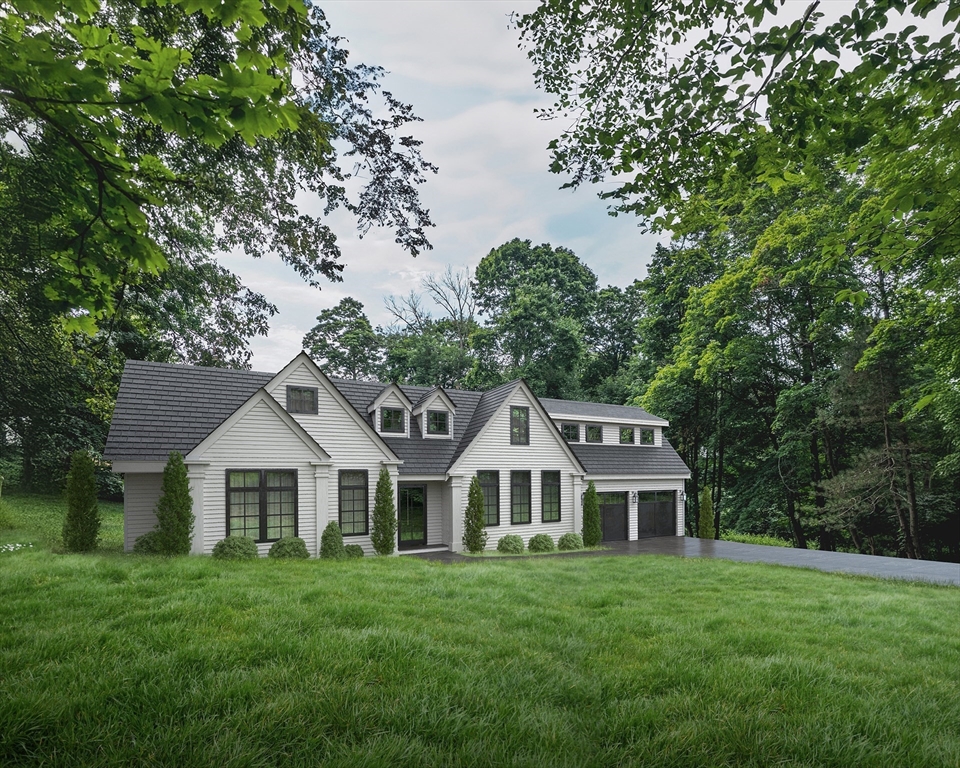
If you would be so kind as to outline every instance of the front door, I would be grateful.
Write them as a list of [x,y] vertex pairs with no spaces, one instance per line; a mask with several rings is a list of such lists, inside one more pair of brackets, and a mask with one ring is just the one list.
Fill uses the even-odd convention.
[[638,533],[640,538],[659,536],[676,536],[676,499],[674,491],[658,491],[656,492],[639,492],[638,509]]
[[603,541],[627,540],[627,501],[625,492],[608,492],[598,494],[599,498],[603,537]]
[[426,520],[426,486],[403,485],[398,487],[398,548],[402,550],[423,546],[427,543]]

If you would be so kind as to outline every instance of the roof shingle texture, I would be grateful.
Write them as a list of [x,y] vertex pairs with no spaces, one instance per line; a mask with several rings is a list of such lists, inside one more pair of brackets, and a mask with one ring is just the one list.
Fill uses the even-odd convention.
[[613,445],[570,443],[568,444],[589,474],[603,475],[608,474],[616,475],[689,476],[689,470],[681,458],[670,444],[665,439],[662,446]]
[[652,415],[642,409],[637,407],[589,402],[561,400],[546,398],[539,398],[547,413],[586,417],[620,419],[638,421],[646,421],[657,424],[667,424],[664,419]]

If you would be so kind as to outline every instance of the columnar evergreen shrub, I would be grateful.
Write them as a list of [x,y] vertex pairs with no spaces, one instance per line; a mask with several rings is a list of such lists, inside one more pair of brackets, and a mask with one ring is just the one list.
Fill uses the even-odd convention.
[[299,537],[284,537],[273,543],[268,553],[268,557],[280,559],[309,559],[309,553],[303,539]]
[[213,559],[234,560],[255,559],[259,557],[259,552],[256,544],[251,538],[243,536],[229,536],[217,542],[213,550],[212,555]]
[[584,548],[583,540],[580,534],[569,532],[562,535],[559,539],[557,544],[559,551],[571,551],[580,550]]
[[532,536],[527,545],[529,551],[533,553],[543,553],[556,551],[553,539],[547,534],[542,533]]
[[66,487],[66,496],[67,510],[63,526],[63,539],[65,548],[72,552],[85,552],[95,550],[100,526],[100,519],[97,498],[94,461],[86,451],[77,451],[72,454]]
[[522,539],[519,535],[511,534],[507,534],[499,539],[497,546],[497,551],[502,553],[519,555],[523,553],[524,549],[524,544]]
[[715,538],[714,515],[711,492],[709,488],[704,488],[701,494],[700,501],[699,519],[698,528],[698,538],[711,539]]
[[328,559],[341,560],[346,558],[346,555],[342,533],[337,521],[330,521],[327,525],[322,533],[321,538],[320,559]]
[[193,505],[186,468],[181,453],[171,451],[163,473],[161,496],[156,507],[157,526],[162,554],[175,555],[184,555],[189,553],[194,522]]
[[371,537],[372,544],[378,555],[390,555],[394,552],[397,530],[397,512],[394,500],[394,491],[389,472],[386,467],[381,467],[375,493]]
[[602,542],[602,525],[600,516],[599,499],[594,482],[590,481],[584,496],[583,505],[583,524],[582,537],[584,546],[588,547],[597,546]]
[[344,547],[345,554],[347,559],[355,559],[364,557],[364,552],[361,546],[357,544],[349,544]]
[[487,533],[485,529],[484,518],[483,493],[478,478],[474,475],[469,486],[467,506],[464,515],[464,520],[462,542],[465,549],[472,553],[479,553],[485,549],[487,541]]

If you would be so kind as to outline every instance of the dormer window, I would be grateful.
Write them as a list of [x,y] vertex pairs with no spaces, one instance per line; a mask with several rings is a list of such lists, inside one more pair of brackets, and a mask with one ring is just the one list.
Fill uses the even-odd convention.
[[569,442],[579,442],[580,438],[580,424],[562,424],[562,435],[564,439]]
[[449,415],[447,411],[427,411],[427,433],[430,435],[449,435]]
[[405,431],[404,414],[404,409],[382,408],[380,412],[380,433],[396,433],[403,434]]
[[288,386],[286,389],[287,397],[287,412],[294,414],[318,414],[318,403],[317,388]]
[[586,425],[586,442],[593,443],[603,443],[603,429],[602,425]]
[[640,445],[655,445],[654,431],[653,429],[640,429]]
[[619,439],[621,444],[633,444],[635,441],[635,431],[633,427],[620,427],[619,432]]

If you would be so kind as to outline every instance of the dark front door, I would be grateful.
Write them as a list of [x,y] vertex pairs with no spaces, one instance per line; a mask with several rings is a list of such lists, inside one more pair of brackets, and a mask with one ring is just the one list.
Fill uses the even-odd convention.
[[398,549],[407,549],[425,545],[427,540],[426,525],[426,486],[398,486]]
[[627,540],[627,500],[625,492],[608,492],[599,494],[600,508],[603,536],[603,541]]
[[676,536],[676,503],[674,491],[658,491],[656,492],[639,492],[638,509],[638,532],[640,538],[659,536]]

